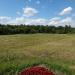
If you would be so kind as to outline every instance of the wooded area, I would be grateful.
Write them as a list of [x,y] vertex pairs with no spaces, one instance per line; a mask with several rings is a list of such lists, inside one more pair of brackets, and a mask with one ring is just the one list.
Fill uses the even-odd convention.
[[65,25],[65,27],[61,26],[55,27],[57,26],[51,26],[45,25],[47,26],[39,25],[34,26],[36,25],[21,25],[23,24],[19,25],[4,25],[0,24],[0,35],[14,34],[28,34],[33,33],[31,34],[36,33],[45,33],[58,34],[64,34],[71,33],[69,34],[74,33],[75,33],[75,28],[74,28],[69,25]]

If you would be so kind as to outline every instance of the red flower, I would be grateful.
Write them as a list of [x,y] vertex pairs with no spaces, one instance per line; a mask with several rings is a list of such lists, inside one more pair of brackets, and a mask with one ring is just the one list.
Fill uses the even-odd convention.
[[33,67],[28,69],[27,69],[21,72],[20,75],[54,75],[53,72],[49,71],[47,71],[49,70],[42,67]]

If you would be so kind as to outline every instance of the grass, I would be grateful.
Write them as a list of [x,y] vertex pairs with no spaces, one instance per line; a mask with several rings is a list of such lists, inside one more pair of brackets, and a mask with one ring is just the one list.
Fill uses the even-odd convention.
[[75,35],[71,34],[28,34],[22,35],[23,34],[19,35],[0,35],[0,75],[16,75],[22,70],[28,67],[30,67],[43,64],[47,66],[48,68],[56,73],[58,74],[56,75],[75,75]]

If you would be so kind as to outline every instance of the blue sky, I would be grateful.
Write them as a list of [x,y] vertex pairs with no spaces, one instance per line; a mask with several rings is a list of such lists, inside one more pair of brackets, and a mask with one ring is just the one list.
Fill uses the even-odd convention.
[[48,25],[46,24],[51,25],[59,25],[72,24],[70,25],[74,26],[75,8],[75,0],[0,0],[0,23],[7,24],[35,24],[35,25],[39,24]]

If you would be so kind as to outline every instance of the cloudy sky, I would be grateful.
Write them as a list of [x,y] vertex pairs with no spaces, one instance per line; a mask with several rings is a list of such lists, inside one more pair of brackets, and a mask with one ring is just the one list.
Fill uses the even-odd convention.
[[36,25],[40,24],[41,25],[53,25],[57,26],[61,25],[64,26],[65,24],[69,24],[75,27],[75,0],[0,0],[0,23],[5,24],[14,24],[12,25],[17,24],[28,24],[32,25],[32,24]]

